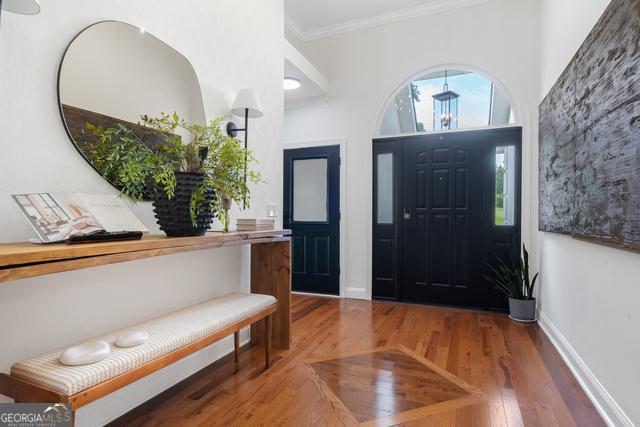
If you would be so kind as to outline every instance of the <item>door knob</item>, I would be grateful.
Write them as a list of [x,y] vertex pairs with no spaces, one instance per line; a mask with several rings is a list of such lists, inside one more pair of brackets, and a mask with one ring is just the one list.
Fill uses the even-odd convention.
[[411,209],[409,208],[404,208],[404,216],[403,214],[404,220],[411,220]]

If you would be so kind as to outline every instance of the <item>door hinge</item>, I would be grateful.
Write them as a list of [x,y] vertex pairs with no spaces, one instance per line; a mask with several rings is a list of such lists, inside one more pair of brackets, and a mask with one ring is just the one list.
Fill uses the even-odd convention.
[[338,157],[338,163],[340,167],[342,161],[341,157]]

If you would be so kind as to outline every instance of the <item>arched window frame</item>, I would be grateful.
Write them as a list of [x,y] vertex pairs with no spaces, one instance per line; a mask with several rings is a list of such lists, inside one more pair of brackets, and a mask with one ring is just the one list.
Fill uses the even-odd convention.
[[453,64],[443,64],[423,70],[414,74],[395,87],[382,106],[377,117],[374,133],[374,137],[386,137],[416,135],[427,133],[431,133],[450,132],[451,130],[441,130],[422,132],[408,132],[392,134],[382,134],[381,130],[387,111],[395,101],[396,96],[402,91],[409,87],[409,84],[421,78],[431,74],[440,73],[448,70],[463,71],[479,75],[490,81],[506,98],[512,110],[513,122],[505,125],[473,127],[465,127],[454,130],[459,131],[469,131],[473,130],[517,126],[523,126],[522,108],[512,94],[512,92],[508,86],[504,84],[502,79],[492,73],[474,66],[463,64]]

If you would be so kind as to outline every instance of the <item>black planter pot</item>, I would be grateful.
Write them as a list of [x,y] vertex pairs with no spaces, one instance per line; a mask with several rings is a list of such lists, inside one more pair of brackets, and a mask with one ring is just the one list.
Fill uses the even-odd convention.
[[[195,225],[191,218],[190,211],[190,203],[193,191],[204,179],[204,175],[200,173],[175,172],[177,182],[174,197],[169,199],[162,190],[158,191],[158,195],[154,198],[153,204],[155,216],[159,225],[161,230],[169,237],[177,237],[200,236],[204,235],[213,220],[214,215],[207,211],[200,214],[196,220]],[[215,199],[215,192],[211,188],[205,195],[205,200],[208,201]]]

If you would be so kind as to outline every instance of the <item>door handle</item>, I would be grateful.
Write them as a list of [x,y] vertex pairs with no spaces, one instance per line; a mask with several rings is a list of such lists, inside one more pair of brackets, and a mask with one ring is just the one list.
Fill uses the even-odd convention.
[[405,221],[411,220],[411,209],[409,208],[404,208],[404,210],[403,217]]

